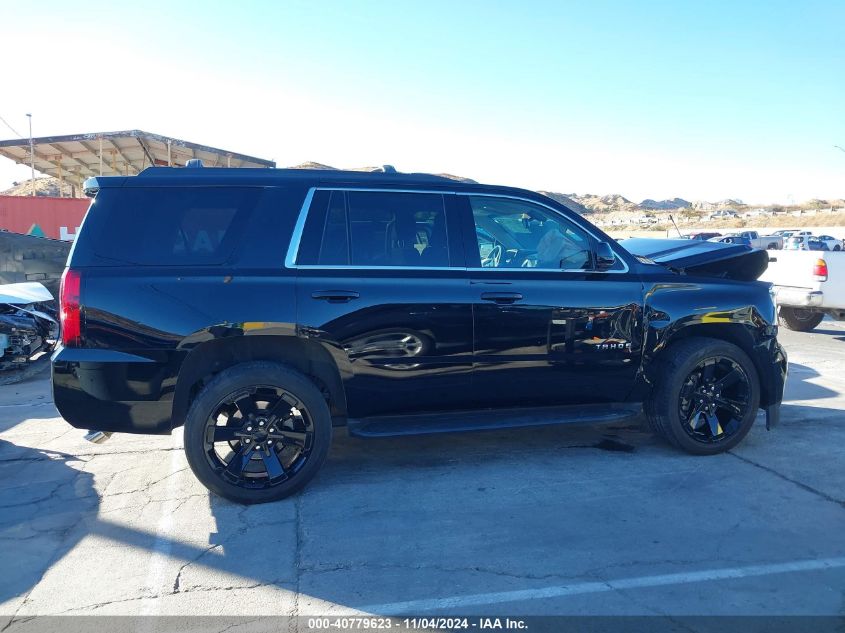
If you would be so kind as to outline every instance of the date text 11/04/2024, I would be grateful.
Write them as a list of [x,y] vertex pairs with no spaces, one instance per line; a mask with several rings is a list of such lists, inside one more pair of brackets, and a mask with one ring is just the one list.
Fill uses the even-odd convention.
[[342,617],[340,618],[309,618],[307,624],[308,630],[347,630],[378,629],[387,630],[395,628],[403,630],[527,630],[528,626],[525,620],[519,619],[492,617],[426,617],[397,619],[386,617]]

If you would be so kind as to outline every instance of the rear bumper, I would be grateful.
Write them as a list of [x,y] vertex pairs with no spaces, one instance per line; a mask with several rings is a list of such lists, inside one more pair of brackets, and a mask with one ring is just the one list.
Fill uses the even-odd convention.
[[791,307],[819,307],[823,305],[824,297],[823,292],[803,288],[779,286],[774,286],[773,289],[775,300],[777,304]]
[[172,398],[176,381],[169,378],[168,363],[157,362],[148,358],[117,351],[89,349],[74,349],[59,347],[52,357],[52,387],[55,406],[66,421],[76,428],[109,432],[152,434],[169,434],[171,430]]

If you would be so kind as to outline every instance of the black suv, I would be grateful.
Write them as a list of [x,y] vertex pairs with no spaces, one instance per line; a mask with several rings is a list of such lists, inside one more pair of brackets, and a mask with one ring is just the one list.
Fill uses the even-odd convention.
[[351,434],[366,437],[624,419],[644,413],[654,430],[678,447],[699,455],[729,450],[745,436],[762,407],[769,425],[776,423],[786,375],[786,358],[776,339],[775,312],[768,285],[755,280],[768,264],[766,253],[745,247],[684,240],[630,240],[618,243],[568,208],[538,193],[504,187],[461,183],[432,175],[298,170],[151,168],[137,176],[90,179],[85,191],[94,198],[69,259],[61,289],[62,345],[53,358],[53,399],[62,416],[74,426],[108,432],[167,434],[184,424],[186,454],[193,472],[209,489],[232,500],[251,504],[284,498],[310,481],[326,458],[334,426],[346,425]]

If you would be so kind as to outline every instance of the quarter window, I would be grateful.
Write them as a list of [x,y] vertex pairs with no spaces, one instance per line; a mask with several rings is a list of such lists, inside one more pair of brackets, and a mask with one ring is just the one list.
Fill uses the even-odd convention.
[[531,268],[551,270],[570,269],[587,269],[592,267],[592,257],[589,237],[565,217],[534,203],[514,199],[479,196],[469,196],[479,251],[474,266],[485,268]]

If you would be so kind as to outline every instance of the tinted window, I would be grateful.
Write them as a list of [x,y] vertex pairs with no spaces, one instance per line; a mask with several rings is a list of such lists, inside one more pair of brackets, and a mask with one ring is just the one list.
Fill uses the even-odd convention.
[[[326,211],[321,211],[321,206],[312,205],[311,213],[325,213],[322,235],[316,258],[308,249],[301,249],[298,264],[345,265],[375,267],[390,266],[413,267],[449,267],[448,242],[445,212],[442,195],[437,194],[348,191],[344,194],[340,192],[333,192]],[[308,219],[305,232],[313,231],[317,223]],[[306,235],[302,243],[307,243],[312,239]]]
[[142,265],[202,265],[223,263],[229,258],[248,218],[264,194],[264,190],[259,188],[166,188],[139,188],[105,189],[98,194],[90,213],[92,227],[87,219],[81,238],[85,238],[85,248],[90,248],[98,259]]
[[349,263],[349,234],[346,213],[344,192],[334,191],[331,194],[317,263],[325,265],[344,265]]
[[497,268],[577,269],[591,268],[592,264],[590,243],[586,234],[565,217],[534,203],[506,198],[469,196],[472,210],[479,252],[476,261],[470,267]]

